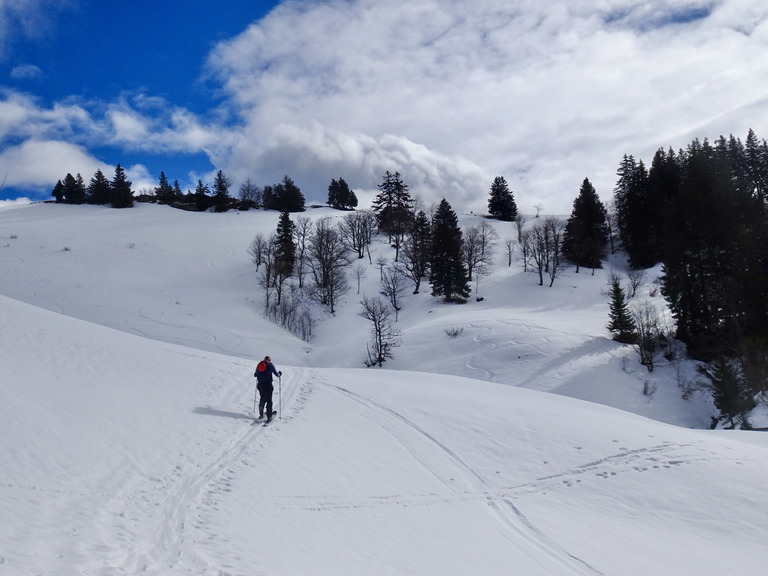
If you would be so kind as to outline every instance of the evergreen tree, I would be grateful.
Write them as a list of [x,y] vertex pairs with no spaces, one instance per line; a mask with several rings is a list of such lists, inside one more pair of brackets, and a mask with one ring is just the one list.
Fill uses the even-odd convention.
[[68,173],[63,181],[65,202],[73,204],[79,204],[85,201],[85,188],[81,176],[78,174],[77,178]]
[[160,202],[165,203],[169,203],[173,201],[174,195],[174,190],[169,184],[166,176],[162,170],[159,177],[159,185],[155,189],[155,195]]
[[287,277],[292,275],[296,257],[296,245],[294,239],[294,225],[288,212],[282,212],[279,219],[275,239],[275,259],[277,272]]
[[110,203],[111,191],[111,184],[107,178],[99,168],[90,181],[86,191],[87,192],[86,197],[88,203],[102,205]]
[[737,337],[734,331],[741,316],[736,310],[742,306],[738,303],[743,285],[739,278],[742,273],[738,250],[744,244],[740,240],[743,229],[739,221],[750,212],[735,204],[740,195],[733,193],[732,180],[717,172],[715,151],[705,138],[703,143],[695,139],[687,148],[683,165],[680,194],[671,202],[669,223],[665,240],[664,279],[662,290],[676,319],[678,337],[688,344],[688,351],[694,357],[709,359],[722,352],[722,345],[729,346]]
[[331,208],[346,210],[355,208],[358,203],[357,197],[342,177],[338,181],[333,178],[328,190],[328,204]]
[[215,211],[222,212],[227,210],[228,203],[230,196],[229,192],[232,184],[231,180],[223,174],[222,170],[219,170],[214,180],[213,191]]
[[709,387],[712,393],[714,403],[720,414],[718,419],[726,422],[728,428],[734,428],[738,420],[742,428],[749,428],[747,413],[755,407],[754,399],[740,372],[733,362],[723,357],[718,357],[712,364],[702,369],[703,373],[709,381]]
[[131,182],[128,181],[124,170],[118,162],[111,185],[110,205],[114,208],[122,208],[133,207],[134,202],[133,195],[131,188]]
[[614,190],[615,201],[619,233],[632,266],[638,268],[646,268],[652,266],[658,261],[649,249],[649,236],[647,223],[649,211],[654,209],[649,205],[647,186],[648,175],[644,163],[636,161],[633,156],[625,155],[617,172],[619,179]]
[[662,262],[664,254],[666,230],[669,206],[680,191],[680,167],[678,157],[671,148],[666,153],[660,148],[655,154],[651,164],[646,183],[646,195],[645,210],[639,217],[643,222],[647,231],[646,256],[639,255],[636,259],[649,263]]
[[768,157],[766,154],[768,151],[768,144],[763,140],[762,145],[759,141],[753,130],[750,129],[747,136],[745,147],[745,160],[748,182],[752,192],[758,201],[763,205],[768,198]]
[[[305,199],[300,189],[288,175],[285,175],[281,182],[273,187],[274,198],[273,201],[273,208],[283,212],[303,212],[305,209]],[[266,197],[266,187],[264,193]],[[266,199],[264,202],[266,208]]]
[[81,204],[86,201],[86,187],[83,178],[79,172],[76,176],[76,191],[74,203]]
[[209,187],[200,180],[198,180],[193,197],[193,201],[198,210],[201,211],[207,210],[211,206],[210,191]]
[[393,243],[396,250],[395,261],[398,261],[400,247],[413,222],[413,200],[410,194],[408,185],[404,183],[399,172],[392,174],[388,171],[384,175],[384,180],[378,187],[380,191],[373,202],[373,210],[376,215],[379,230],[388,235],[389,241]]
[[513,221],[517,216],[517,207],[512,193],[509,189],[507,182],[502,176],[497,176],[491,186],[488,204],[488,209],[490,215],[503,221]]
[[182,199],[183,197],[183,193],[180,187],[178,180],[174,180],[173,193],[173,199],[174,201],[178,201]]
[[262,191],[262,207],[266,210],[272,210],[276,208],[276,204],[277,200],[275,190],[275,186],[271,185],[265,185]]
[[633,343],[636,339],[636,327],[630,311],[628,307],[623,289],[620,284],[620,278],[616,275],[611,276],[611,298],[609,315],[610,319],[608,329],[612,334],[614,340],[623,343]]
[[52,191],[52,195],[55,199],[57,203],[63,202],[65,197],[65,189],[64,185],[61,180],[58,180]]
[[458,218],[448,202],[443,197],[433,218],[430,280],[433,296],[443,296],[446,302],[465,302],[470,293],[467,270],[463,260],[462,244],[463,236],[461,229],[458,224]]
[[403,246],[403,266],[407,277],[411,279],[414,283],[414,294],[418,294],[420,289],[422,279],[428,275],[430,262],[430,256],[432,248],[432,232],[431,225],[427,216],[423,211],[419,211],[416,217],[411,231]]
[[606,254],[608,238],[607,212],[590,181],[586,177],[581,186],[579,196],[574,200],[572,213],[566,224],[562,245],[563,254],[571,261],[576,264],[576,272],[580,271],[579,266],[589,267],[593,269],[601,267]]
[[280,215],[276,232],[271,237],[271,245],[268,251],[269,255],[268,260],[265,264],[265,287],[268,291],[272,291],[276,297],[275,305],[279,308],[283,305],[283,289],[287,279],[293,275],[295,261],[296,247],[294,240],[294,225],[291,220],[288,212],[284,212]]

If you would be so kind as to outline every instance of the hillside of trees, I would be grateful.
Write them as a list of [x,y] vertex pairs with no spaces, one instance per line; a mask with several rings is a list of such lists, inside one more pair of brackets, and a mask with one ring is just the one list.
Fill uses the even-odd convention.
[[[765,218],[768,189],[768,145],[750,130],[744,142],[734,136],[718,138],[714,144],[696,139],[681,151],[659,148],[649,165],[629,154],[619,164],[612,202],[605,206],[588,178],[583,179],[567,221],[548,216],[528,218],[518,211],[514,195],[503,176],[495,177],[488,194],[488,218],[512,223],[517,237],[504,239],[506,265],[512,266],[514,252],[523,269],[533,273],[540,286],[551,286],[567,267],[599,269],[609,251],[624,250],[638,275],[630,275],[630,287],[644,269],[661,264],[664,270],[661,291],[675,320],[674,331],[663,327],[654,311],[642,306],[629,309],[626,290],[616,276],[611,283],[609,333],[618,341],[635,346],[642,364],[652,371],[656,354],[675,354],[672,340],[685,344],[688,356],[702,362],[701,370],[725,422],[748,427],[746,415],[758,402],[768,402],[768,223]],[[487,224],[460,229],[455,212],[446,198],[431,207],[418,206],[400,173],[385,172],[371,209],[357,210],[358,198],[343,178],[333,179],[328,187],[328,206],[350,212],[339,220],[290,217],[305,210],[304,194],[287,174],[280,183],[259,187],[247,178],[233,198],[231,180],[219,171],[210,187],[199,180],[195,191],[182,192],[176,180],[172,186],[162,171],[156,188],[135,196],[120,164],[109,181],[99,169],[86,186],[81,176],[68,174],[52,190],[57,202],[107,204],[117,208],[132,207],[134,200],[163,203],[186,210],[211,211],[259,208],[281,212],[277,229],[270,237],[256,236],[249,249],[260,276],[265,316],[307,340],[311,338],[315,322],[311,307],[317,304],[333,314],[340,298],[365,271],[353,262],[372,257],[368,248],[375,235],[385,236],[393,251],[393,263],[377,262],[381,280],[380,296],[363,299],[361,315],[372,323],[366,366],[383,365],[400,342],[395,325],[404,289],[418,293],[425,282],[431,287],[431,294],[451,303],[466,303],[473,283],[488,273],[499,243],[495,227]]]

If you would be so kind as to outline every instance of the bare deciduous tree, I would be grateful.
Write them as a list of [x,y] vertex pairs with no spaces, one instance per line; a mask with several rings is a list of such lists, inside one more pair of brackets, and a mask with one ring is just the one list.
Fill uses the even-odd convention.
[[507,250],[508,266],[511,267],[512,262],[512,258],[514,246],[515,241],[511,238],[505,238],[505,246]]
[[357,211],[349,214],[344,217],[339,224],[339,230],[345,242],[349,249],[357,254],[359,260],[365,257],[366,247],[370,244],[375,228],[376,222],[375,215],[370,211]]
[[494,244],[498,236],[494,227],[486,222],[482,222],[480,225],[469,227],[464,230],[462,248],[463,253],[468,272],[468,279],[471,283],[474,273],[476,282],[476,293],[478,287],[480,278],[487,274],[492,264],[494,252]]
[[655,365],[655,357],[658,349],[660,329],[658,312],[654,305],[647,300],[635,305],[632,309],[632,317],[635,324],[637,337],[633,347],[638,354],[640,359],[640,364],[646,366],[649,372],[653,372]]
[[400,300],[405,289],[405,284],[406,276],[401,266],[397,264],[386,268],[381,284],[381,295],[386,296],[395,312],[395,320],[397,321],[399,313],[401,309],[401,304]]
[[532,261],[531,255],[533,240],[533,235],[531,230],[524,230],[520,238],[521,258],[524,272],[528,272],[528,264]]
[[514,221],[517,231],[517,237],[518,243],[522,243],[522,237],[526,222],[527,222],[527,217],[519,212]]
[[347,255],[348,251],[338,230],[329,219],[325,218],[317,221],[307,248],[308,256],[308,264],[314,280],[313,295],[322,304],[328,306],[331,314],[335,314],[335,306],[337,299],[349,289],[346,273],[346,267],[350,264]]
[[[539,285],[543,286],[544,275],[547,274],[550,280],[549,286],[553,286],[554,280],[561,274],[563,267],[560,252],[563,224],[557,217],[551,216],[542,221],[536,222],[529,232],[529,237],[524,233],[525,246],[523,246],[524,253],[528,254],[539,276]],[[527,266],[527,258],[524,258],[524,266]]]
[[562,242],[562,237],[565,225],[561,220],[554,216],[546,217],[544,222],[547,232],[546,236],[547,240],[547,252],[549,256],[549,260],[547,270],[550,280],[549,286],[551,287],[555,280],[559,276],[563,269],[561,248]]
[[253,263],[256,264],[256,270],[258,271],[260,266],[264,261],[269,243],[268,239],[264,237],[263,233],[258,233],[248,248],[248,252],[251,256]]
[[367,356],[364,360],[365,365],[369,367],[377,365],[382,366],[385,361],[393,357],[393,349],[400,345],[400,333],[394,327],[391,318],[391,312],[386,302],[378,297],[370,298],[364,297],[360,304],[364,307],[359,315],[373,323],[371,331],[372,339],[367,348]]
[[296,245],[295,262],[295,270],[300,288],[304,286],[304,276],[306,275],[307,261],[307,244],[312,232],[312,223],[311,219],[305,216],[299,216],[296,220],[293,231]]
[[627,277],[629,282],[628,297],[632,298],[636,296],[638,290],[644,285],[645,279],[645,270],[634,270],[627,273]]
[[387,265],[388,260],[387,259],[387,258],[383,256],[378,256],[376,264],[379,268],[380,272],[380,281],[383,281],[384,277],[384,270]]
[[257,206],[261,205],[261,189],[252,182],[251,178],[247,178],[240,186],[239,191],[239,199],[243,202],[250,202]]
[[353,274],[356,280],[357,286],[357,294],[360,294],[361,281],[366,277],[367,273],[366,267],[362,264],[359,263],[354,266],[353,270]]

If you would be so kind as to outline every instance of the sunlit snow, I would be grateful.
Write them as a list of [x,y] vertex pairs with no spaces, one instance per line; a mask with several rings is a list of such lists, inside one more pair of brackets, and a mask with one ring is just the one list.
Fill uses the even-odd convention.
[[[597,272],[570,269],[549,288],[515,262],[508,268],[503,239],[517,236],[511,224],[495,222],[500,235],[495,266],[466,305],[450,305],[430,296],[427,284],[419,295],[406,294],[398,323],[403,343],[382,370],[363,367],[369,325],[358,315],[362,294],[378,295],[378,255],[392,260],[395,252],[379,238],[359,295],[354,281],[334,317],[322,317],[311,342],[303,342],[263,319],[257,275],[246,249],[256,233],[275,230],[278,213],[261,211],[197,214],[147,204],[123,211],[97,207],[37,204],[0,209],[0,575],[88,576],[209,574],[218,576],[395,575],[671,575],[763,574],[768,563],[768,503],[764,496],[768,467],[768,436],[761,432],[706,430],[714,412],[709,399],[697,391],[684,400],[682,389],[698,378],[692,362],[661,360],[652,374],[639,364],[633,350],[612,341],[608,332],[607,274],[619,259]],[[283,373],[275,394],[279,417],[266,427],[252,421],[255,361],[268,353]],[[651,270],[638,298],[659,292]],[[344,215],[322,208],[303,215],[313,218]],[[460,215],[462,226],[481,222],[478,216]]]

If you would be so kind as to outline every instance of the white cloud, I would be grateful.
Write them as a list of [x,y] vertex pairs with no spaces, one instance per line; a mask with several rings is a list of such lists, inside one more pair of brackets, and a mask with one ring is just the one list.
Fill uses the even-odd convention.
[[18,198],[9,200],[7,199],[0,199],[0,210],[7,208],[11,208],[17,206],[24,205],[32,203],[31,199],[24,197],[20,197]]
[[145,165],[137,164],[129,167],[125,168],[126,175],[129,181],[131,181],[131,189],[137,194],[148,190],[153,191],[158,181],[149,172]]
[[204,151],[212,154],[228,146],[229,138],[226,129],[211,122],[205,123],[189,111],[173,105],[161,98],[139,94],[130,98],[126,96],[108,106],[104,129],[111,143],[128,149],[160,153],[176,152],[193,153]]
[[61,102],[47,108],[42,106],[31,96],[14,91],[0,89],[0,144],[7,139],[61,139],[69,137],[74,139],[76,134],[88,135],[98,132],[98,127],[91,115],[82,105],[76,102]]
[[11,146],[4,149],[0,152],[0,166],[4,167],[7,174],[6,187],[37,187],[41,189],[52,189],[54,183],[68,173],[76,174],[80,173],[87,182],[91,175],[100,168],[106,173],[104,165],[88,153],[87,149],[66,142],[51,140],[37,140],[29,139],[17,146]]
[[[223,128],[210,124],[205,124],[188,111],[172,106],[163,100],[140,95],[130,98],[124,97],[113,103],[83,102],[74,99],[45,106],[31,96],[14,91],[0,88],[0,166],[14,166],[13,185],[20,188],[51,186],[65,174],[81,172],[86,180],[98,168],[104,166],[87,151],[92,146],[110,145],[118,149],[159,154],[214,152],[228,147],[229,136]],[[139,171],[134,186],[148,187],[151,179]],[[216,153],[220,157],[226,157],[226,153]]]
[[[286,2],[236,37],[214,47],[207,64],[206,74],[222,83],[223,106],[202,117],[151,94],[126,94],[112,103],[63,100],[49,107],[24,94],[0,90],[0,145],[12,147],[2,154],[20,153],[26,139],[34,149],[43,142],[70,143],[64,158],[82,157],[79,164],[97,164],[86,148],[106,144],[120,150],[164,155],[204,153],[237,182],[250,177],[263,186],[291,174],[310,200],[324,200],[330,178],[344,177],[363,200],[375,192],[385,170],[398,171],[427,205],[444,197],[461,210],[484,210],[493,176],[504,175],[524,212],[540,202],[546,212],[569,213],[584,176],[590,178],[603,200],[611,199],[616,167],[625,152],[649,161],[657,147],[685,147],[694,137],[745,136],[750,127],[766,139],[760,128],[768,125],[768,5],[762,0],[559,0],[479,0],[473,3],[432,0],[330,0]],[[17,19],[23,2],[0,0],[0,33],[10,14]],[[50,168],[40,156],[41,169],[27,172],[34,183]],[[55,178],[79,168],[71,163],[55,170]],[[52,1],[31,3],[33,7],[66,5]]]
[[467,207],[483,209],[492,177],[501,174],[509,181],[523,210],[541,201],[546,211],[569,212],[583,178],[588,176],[604,199],[610,198],[620,157],[626,152],[649,160],[657,147],[683,147],[693,138],[732,133],[743,138],[751,126],[758,132],[767,123],[768,63],[765,57],[768,6],[756,0],[688,2],[624,0],[550,2],[486,0],[470,3],[417,0],[390,2],[340,1],[285,4],[235,38],[218,45],[209,58],[209,70],[221,81],[245,127],[226,164],[231,171],[272,178],[281,173],[300,174],[299,184],[320,186],[340,174],[354,186],[374,189],[385,169],[399,169],[415,191],[437,200],[443,195]]
[[22,64],[13,68],[10,74],[12,79],[38,79],[42,77],[42,70],[37,66],[29,64]]

